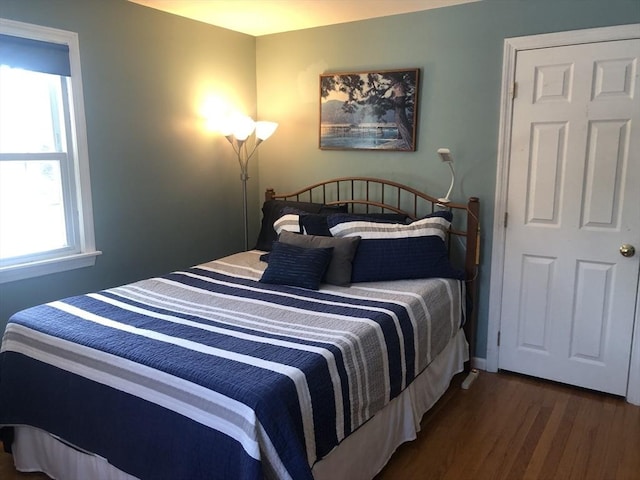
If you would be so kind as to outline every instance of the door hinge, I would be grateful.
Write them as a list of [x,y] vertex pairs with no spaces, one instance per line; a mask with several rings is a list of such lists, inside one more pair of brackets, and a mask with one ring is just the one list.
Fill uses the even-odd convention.
[[499,330],[497,337],[497,346],[501,346],[500,345],[501,332]]
[[514,82],[512,88],[512,100],[516,98],[517,96],[517,92],[518,86],[517,82]]
[[504,217],[504,228],[507,228],[508,222],[508,212],[505,212]]

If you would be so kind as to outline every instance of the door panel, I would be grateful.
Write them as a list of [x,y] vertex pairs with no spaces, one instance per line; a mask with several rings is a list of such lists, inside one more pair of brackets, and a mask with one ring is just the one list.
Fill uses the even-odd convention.
[[610,311],[607,304],[612,295],[611,288],[611,280],[613,276],[613,265],[602,264],[593,262],[579,261],[577,265],[576,286],[576,304],[572,320],[571,358],[579,358],[603,363],[604,341],[606,337],[605,330],[610,321],[609,315]]
[[582,225],[587,227],[592,226],[619,229],[618,207],[621,203],[621,188],[622,174],[626,169],[627,156],[624,147],[627,143],[629,121],[623,120],[609,120],[589,122],[589,142],[587,154],[587,171],[584,191]]
[[531,155],[528,191],[528,195],[526,200],[527,216],[527,224],[540,223],[548,225],[558,225],[558,212],[564,162],[564,156],[566,149],[566,134],[567,124],[564,122],[532,123]]
[[638,58],[640,39],[519,51],[517,55],[516,70],[517,96],[514,100],[507,201],[508,223],[506,234],[499,356],[499,368],[510,370],[621,395],[626,392],[639,269],[639,256],[623,258],[617,249],[624,243],[640,245],[640,103],[638,97]]
[[528,255],[523,255],[520,308],[519,317],[521,321],[518,344],[521,348],[525,348],[548,352],[549,347],[548,343],[550,303],[549,293],[551,291],[555,259]]

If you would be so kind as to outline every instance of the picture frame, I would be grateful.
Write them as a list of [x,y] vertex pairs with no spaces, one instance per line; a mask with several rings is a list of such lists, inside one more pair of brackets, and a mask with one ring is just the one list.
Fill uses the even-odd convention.
[[320,74],[320,101],[319,146],[320,150],[375,150],[398,151],[416,151],[419,82],[420,72],[418,68],[404,69]]

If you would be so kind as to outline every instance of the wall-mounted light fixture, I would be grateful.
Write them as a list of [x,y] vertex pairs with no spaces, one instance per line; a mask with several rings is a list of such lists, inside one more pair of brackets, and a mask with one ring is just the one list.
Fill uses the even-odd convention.
[[439,148],[437,151],[442,161],[443,162],[448,164],[450,168],[451,172],[451,183],[449,188],[445,197],[438,198],[438,202],[441,204],[446,204],[451,202],[450,198],[449,198],[453,188],[455,180],[455,173],[453,165],[453,158],[449,149],[447,148]]
[[247,195],[248,165],[249,159],[253,156],[258,146],[272,135],[278,127],[278,123],[265,121],[255,121],[249,117],[238,115],[230,119],[220,130],[220,131],[230,143],[236,154],[241,170],[241,176],[243,199],[244,237],[245,250],[249,250],[248,227]]

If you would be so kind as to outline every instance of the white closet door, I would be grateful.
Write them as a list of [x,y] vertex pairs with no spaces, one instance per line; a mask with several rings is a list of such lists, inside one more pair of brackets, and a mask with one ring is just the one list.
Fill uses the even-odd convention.
[[522,51],[517,53],[516,74],[517,92],[513,107],[512,140],[510,154],[506,236],[499,353],[499,368],[620,395],[626,394],[638,279],[640,254],[624,257],[619,249],[626,244],[640,248],[640,91],[638,68],[640,40],[625,40]]

